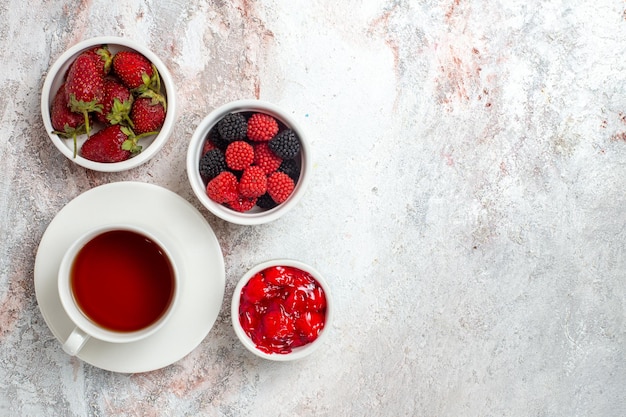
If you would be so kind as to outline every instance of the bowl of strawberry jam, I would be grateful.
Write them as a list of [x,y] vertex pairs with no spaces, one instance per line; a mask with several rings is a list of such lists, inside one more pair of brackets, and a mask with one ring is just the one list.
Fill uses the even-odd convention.
[[318,348],[328,334],[332,313],[332,301],[327,283],[320,273],[310,266],[295,260],[281,259],[262,263],[249,270],[240,280],[234,291],[231,307],[231,314],[234,330],[240,340],[249,351],[262,358],[278,361],[288,361],[303,358]]

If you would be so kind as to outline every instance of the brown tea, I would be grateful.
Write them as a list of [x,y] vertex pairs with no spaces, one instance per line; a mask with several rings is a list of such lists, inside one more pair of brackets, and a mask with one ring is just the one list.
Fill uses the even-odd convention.
[[158,321],[164,314],[172,301],[175,288],[175,280],[173,267],[167,255],[157,243],[143,235],[129,230],[114,230],[100,234],[88,242],[78,253],[73,264],[70,277],[72,291],[77,305],[89,319],[101,327],[117,332],[130,332],[143,329]]

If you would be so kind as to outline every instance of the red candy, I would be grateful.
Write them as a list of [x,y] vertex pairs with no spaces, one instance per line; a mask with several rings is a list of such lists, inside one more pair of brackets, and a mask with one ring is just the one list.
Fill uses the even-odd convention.
[[294,267],[282,266],[274,266],[266,269],[254,275],[243,288],[240,296],[239,319],[242,328],[260,350],[267,353],[287,354],[294,348],[313,342],[324,328],[326,315],[326,299],[323,289],[315,279],[307,272]]

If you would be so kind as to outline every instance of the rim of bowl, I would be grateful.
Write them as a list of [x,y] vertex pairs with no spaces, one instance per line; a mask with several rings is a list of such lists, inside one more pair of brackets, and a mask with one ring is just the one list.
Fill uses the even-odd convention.
[[[146,162],[159,152],[171,135],[175,121],[177,108],[175,86],[170,72],[161,59],[145,46],[127,38],[111,36],[103,36],[90,38],[79,42],[69,48],[59,56],[49,69],[44,81],[41,96],[41,112],[46,132],[59,151],[73,162],[81,166],[95,171],[108,172],[117,172],[134,168]],[[159,132],[148,146],[135,156],[125,161],[113,163],[104,163],[92,161],[84,158],[78,154],[74,159],[73,150],[66,145],[66,140],[53,133],[53,129],[50,116],[50,106],[54,97],[51,89],[56,85],[55,91],[61,85],[63,76],[61,72],[67,70],[74,57],[84,50],[97,45],[106,45],[117,45],[123,48],[137,50],[153,63],[159,72],[161,82],[167,97],[167,108],[165,121]]]
[[[277,105],[266,101],[256,100],[239,100],[227,103],[211,111],[200,123],[194,132],[190,141],[187,156],[187,172],[189,181],[194,193],[205,208],[218,217],[229,222],[242,225],[257,225],[267,223],[277,219],[297,205],[305,191],[308,184],[312,166],[312,157],[307,135],[294,118]],[[300,140],[301,146],[300,156],[301,160],[301,172],[300,177],[291,195],[286,201],[271,209],[262,211],[242,213],[238,212],[213,201],[206,195],[206,187],[199,174],[198,167],[205,139],[212,127],[216,125],[218,121],[226,115],[234,112],[261,112],[271,115],[294,131]]]
[[[333,319],[334,307],[328,283],[320,272],[311,266],[295,259],[288,259],[275,259],[263,262],[254,266],[245,273],[239,281],[235,288],[232,299],[231,306],[231,319],[234,330],[237,336],[246,349],[258,356],[265,359],[276,361],[288,361],[300,359],[314,352],[324,341],[328,336]],[[271,266],[288,266],[297,268],[307,272],[317,281],[324,291],[327,303],[324,327],[315,340],[307,345],[295,348],[290,353],[284,354],[271,354],[263,352],[259,350],[245,332],[242,327],[239,321],[239,315],[240,295],[243,288],[253,275]]]

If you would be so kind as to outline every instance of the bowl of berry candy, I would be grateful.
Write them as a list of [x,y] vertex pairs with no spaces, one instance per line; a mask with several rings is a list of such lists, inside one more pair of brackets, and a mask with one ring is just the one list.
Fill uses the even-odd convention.
[[322,275],[312,267],[299,261],[288,259],[278,259],[259,264],[248,271],[240,280],[234,290],[231,307],[232,324],[236,334],[247,350],[262,358],[277,361],[288,361],[302,358],[312,353],[321,345],[328,334],[332,318],[333,306],[328,285]]
[[44,81],[41,98],[41,111],[45,128],[51,140],[61,153],[76,164],[95,171],[114,172],[127,170],[138,166],[148,161],[163,147],[172,132],[176,115],[175,88],[171,74],[160,58],[143,45],[128,39],[116,37],[97,37],[82,41],[66,50],[51,66]]
[[311,153],[305,133],[291,115],[274,104],[258,100],[241,100],[228,103],[214,110],[201,121],[190,140],[187,156],[187,172],[190,184],[197,198],[209,211],[223,220],[242,225],[255,225],[274,221],[295,207],[304,193],[310,176],[311,167]]

